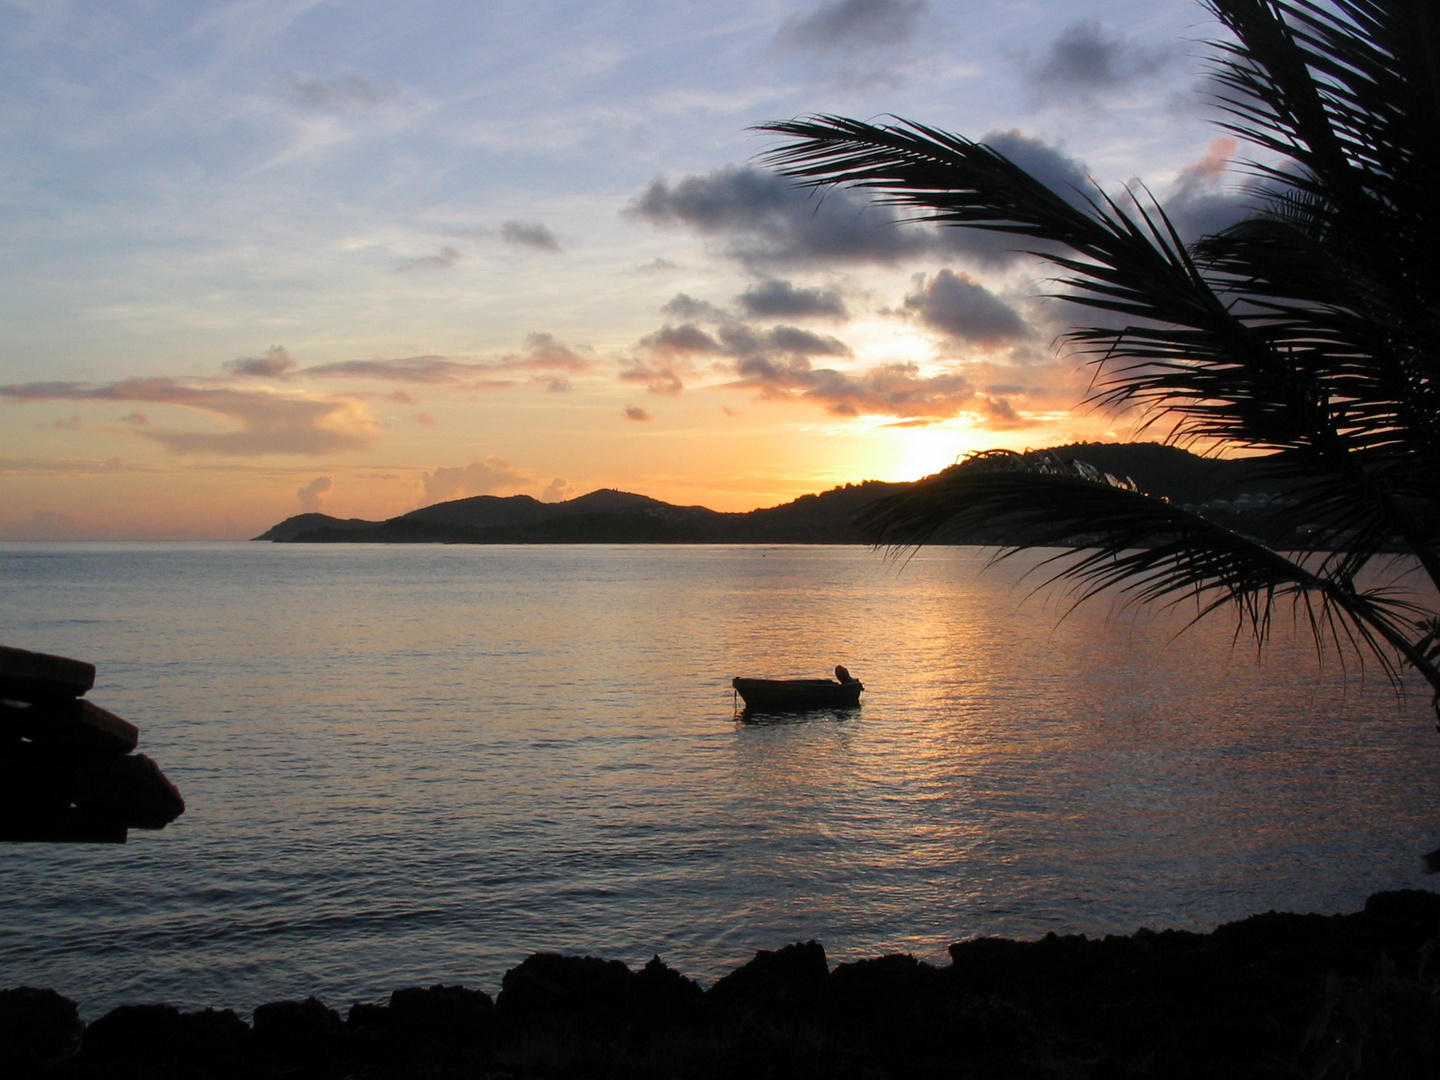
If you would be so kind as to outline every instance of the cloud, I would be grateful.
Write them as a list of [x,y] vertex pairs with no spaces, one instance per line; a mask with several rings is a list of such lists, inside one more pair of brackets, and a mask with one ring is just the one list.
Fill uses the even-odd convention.
[[783,361],[813,357],[845,357],[851,355],[850,347],[838,339],[793,326],[782,325],[760,330],[740,322],[729,322],[718,327],[713,336],[693,324],[667,325],[641,339],[638,347],[651,356],[651,361],[632,361],[620,373],[621,380],[644,383],[650,392],[670,396],[678,395],[684,388],[684,377],[695,371],[695,359],[706,356],[732,361],[755,359]]
[[[716,242],[719,254],[763,275],[777,268],[826,269],[849,265],[898,265],[924,258],[961,256],[998,269],[1019,259],[1017,248],[1032,246],[1017,238],[974,228],[945,228],[901,218],[910,213],[875,202],[849,188],[830,188],[820,193],[797,186],[777,174],[755,168],[731,166],[673,181],[659,177],[622,212],[629,218],[663,228],[682,228]],[[1017,131],[994,133],[983,140],[1025,167],[1067,199],[1079,200],[1076,190],[1093,191],[1081,166],[1060,152]]]
[[540,223],[528,223],[515,220],[503,222],[500,232],[501,239],[512,245],[550,253],[558,253],[562,250],[558,240],[548,228]]
[[893,264],[925,254],[935,243],[925,228],[895,228],[897,216],[890,208],[878,206],[846,189],[834,189],[821,196],[801,189],[780,176],[757,169],[731,166],[706,174],[686,177],[674,183],[660,177],[626,209],[629,216],[659,226],[683,226],[701,235],[727,241],[722,253],[753,269],[774,266],[832,266],[842,264]]
[[707,301],[698,300],[684,293],[679,293],[660,308],[663,313],[689,322],[700,321],[721,322],[728,321],[731,317],[728,313]]
[[691,323],[678,326],[667,324],[659,330],[645,336],[640,341],[640,347],[655,355],[665,357],[692,356],[698,354],[718,354],[724,351],[723,346],[708,333]]
[[650,274],[667,273],[679,269],[679,265],[669,259],[657,258],[636,268],[638,273]]
[[632,405],[627,405],[624,411],[624,415],[630,420],[638,422],[644,422],[652,419],[651,414],[644,408]]
[[304,79],[291,71],[284,76],[287,89],[294,100],[307,109],[329,111],[374,108],[398,96],[398,88],[392,80],[371,81],[352,73],[329,79]]
[[904,362],[873,367],[858,376],[832,369],[814,369],[803,357],[780,363],[757,357],[742,361],[737,368],[742,378],[730,386],[758,390],[762,399],[807,401],[824,406],[831,413],[846,416],[874,414],[911,418],[945,419],[964,411],[976,396],[974,386],[961,374],[951,373],[923,376],[916,365]]
[[420,412],[413,415],[415,422],[423,426],[428,426],[432,427],[436,425],[436,421],[430,413]]
[[[1082,165],[1061,151],[1017,129],[991,131],[980,140],[987,146],[1009,159],[1047,187],[1073,205],[1087,208],[1089,199],[1096,197],[1101,193]],[[951,228],[950,232],[970,232],[976,230]],[[1025,242],[1016,238],[1007,238],[1010,244]]]
[[516,469],[507,461],[494,455],[461,467],[440,467],[422,477],[426,505],[466,497],[516,490],[527,486],[533,482],[531,477]]
[[559,341],[551,333],[533,332],[528,334],[521,352],[507,355],[500,363],[511,369],[520,368],[547,370],[562,370],[573,373],[583,371],[591,367],[593,362]]
[[914,37],[929,6],[926,0],[827,0],[806,15],[787,18],[776,34],[776,45],[813,52],[850,52],[892,48],[910,42]]
[[521,350],[507,354],[494,361],[476,363],[456,361],[443,356],[431,355],[383,360],[365,360],[343,361],[305,368],[299,374],[321,378],[363,378],[423,385],[460,385],[470,389],[497,388],[514,385],[514,379],[506,377],[520,372],[577,373],[593,367],[592,359],[565,345],[548,333],[530,333]]
[[333,481],[331,477],[325,476],[316,478],[296,492],[302,513],[318,513],[323,511],[323,496],[333,489]]
[[419,271],[442,271],[451,269],[464,257],[457,249],[445,245],[438,253],[409,259],[398,264],[395,268],[395,273],[409,273]]
[[127,423],[139,426],[146,426],[150,423],[146,414],[140,411],[136,411],[121,417],[121,421]]
[[286,378],[298,366],[282,346],[271,346],[262,357],[243,357],[226,362],[223,366],[223,370],[234,376],[247,377]]
[[1059,33],[1039,57],[1021,60],[1027,82],[1037,101],[1092,102],[1097,97],[1116,92],[1162,72],[1175,54],[1171,48],[1148,48],[1128,40],[1122,34],[1108,30],[1093,18],[1074,22]]
[[954,273],[943,268],[905,299],[905,309],[915,313],[921,323],[952,338],[987,347],[995,347],[1032,337],[1034,331],[1017,311],[968,275]]
[[202,412],[238,424],[241,430],[218,433],[175,431],[155,429],[136,432],[176,453],[204,453],[234,455],[286,454],[316,455],[368,447],[373,441],[371,423],[354,402],[277,394],[270,391],[194,386],[169,377],[131,379],[100,385],[65,382],[41,382],[0,386],[0,397],[23,403],[50,400],[143,402],[176,406]]
[[846,357],[852,354],[849,346],[833,336],[822,335],[800,328],[782,325],[758,332],[745,325],[737,324],[719,328],[718,335],[726,353],[738,357],[773,356],[777,354],[792,357]]
[[1252,211],[1256,200],[1244,190],[1225,190],[1223,184],[1227,167],[1236,152],[1236,139],[1225,137],[1212,140],[1201,158],[1182,170],[1163,201],[1164,209],[1184,241],[1192,243],[1204,236],[1217,233],[1239,221]]
[[744,313],[751,317],[764,318],[819,318],[843,320],[848,319],[848,312],[838,291],[813,288],[798,288],[789,282],[775,279],[767,279],[736,297],[736,302]]
[[550,503],[565,501],[574,495],[575,490],[565,478],[555,477],[547,486],[540,496],[540,501]]
[[677,396],[683,391],[684,385],[680,373],[673,367],[666,365],[651,365],[637,363],[622,370],[619,377],[623,381],[644,383],[649,392],[669,396]]
[[53,421],[51,426],[57,430],[80,430],[82,426],[81,419],[77,414],[73,416]]
[[441,384],[464,383],[496,370],[495,365],[458,362],[439,356],[418,356],[385,360],[364,360],[342,361],[305,368],[301,373],[306,376],[322,378],[364,378],[420,384]]

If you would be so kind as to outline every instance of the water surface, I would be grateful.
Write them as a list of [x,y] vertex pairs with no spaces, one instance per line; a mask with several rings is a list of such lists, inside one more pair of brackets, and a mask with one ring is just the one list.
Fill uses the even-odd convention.
[[[639,964],[657,953],[679,970],[709,981],[760,949],[818,937],[834,963],[899,950],[940,962],[948,942],[978,934],[1127,933],[1142,925],[1202,929],[1264,909],[1345,911],[1379,888],[1426,886],[1417,857],[1439,841],[1440,746],[1423,692],[1399,701],[1383,680],[1316,664],[1311,643],[1282,633],[1262,665],[1223,619],[1174,639],[1177,620],[1120,618],[1104,603],[1069,615],[1014,586],[1024,561],[981,575],[975,549],[927,549],[900,569],[864,547],[563,547],[0,544],[0,642],[91,659],[101,670],[91,698],[139,725],[142,744],[187,796],[188,812],[163,833],[132,832],[128,846],[0,848],[0,985],[47,985],[79,1000],[90,1018],[123,1001],[240,1007],[314,992],[337,1007],[419,982],[456,981],[494,991],[504,970],[539,949],[591,953]],[[841,662],[867,683],[861,710],[755,725],[733,719],[731,675],[822,675]]]

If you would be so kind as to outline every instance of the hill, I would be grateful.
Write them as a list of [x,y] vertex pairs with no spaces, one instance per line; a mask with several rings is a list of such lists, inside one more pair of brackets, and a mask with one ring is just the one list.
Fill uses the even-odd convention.
[[[287,518],[254,539],[281,542],[414,543],[864,543],[870,542],[853,524],[853,516],[866,505],[907,488],[909,484],[867,481],[803,496],[783,505],[739,513],[718,512],[699,506],[678,506],[638,494],[604,488],[561,503],[543,503],[527,495],[504,497],[484,495],[438,503],[378,523],[309,513]],[[1206,459],[1182,449],[1154,443],[1126,444],[1074,444],[1045,451],[1067,460],[1081,460],[1113,475],[1132,478],[1141,489],[1183,503],[1224,506],[1231,500],[1261,492],[1267,484],[1254,462]],[[973,542],[982,538],[953,537],[949,542]]]

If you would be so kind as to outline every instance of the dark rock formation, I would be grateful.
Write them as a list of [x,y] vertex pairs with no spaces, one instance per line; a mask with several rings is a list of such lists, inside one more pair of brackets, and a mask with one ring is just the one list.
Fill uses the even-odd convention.
[[535,954],[505,975],[497,1003],[481,991],[448,985],[398,990],[382,1005],[355,1004],[345,1021],[315,998],[259,1006],[252,1028],[229,1011],[183,1014],[169,1006],[124,1006],[98,1019],[81,1035],[75,1006],[49,991],[0,991],[0,1069],[6,1077],[303,1080],[440,1080],[560,1077],[829,1078],[937,1077],[1108,1080],[1115,1077],[1236,1078],[1356,1077],[1411,1078],[1440,1076],[1440,975],[1430,957],[1440,944],[1440,895],[1409,891],[1376,894],[1358,914],[1329,916],[1265,913],[1201,934],[1150,930],[1098,939],[1051,935],[1032,943],[986,938],[955,944],[946,969],[898,954],[830,968],[815,941],[759,953],[706,991],[656,959],[637,972],[614,960]]
[[63,842],[125,842],[129,828],[162,829],[184,811],[184,799],[152,759],[133,752],[139,740],[137,727],[82,697],[94,686],[95,666],[78,660],[0,646],[0,841]]

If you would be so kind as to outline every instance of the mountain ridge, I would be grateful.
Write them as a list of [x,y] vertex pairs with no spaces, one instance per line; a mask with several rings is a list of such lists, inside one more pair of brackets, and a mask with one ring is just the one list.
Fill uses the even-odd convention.
[[[799,497],[784,504],[742,512],[718,512],[702,506],[680,506],[613,488],[602,488],[561,503],[544,503],[528,495],[507,496],[480,495],[433,504],[380,522],[337,518],[314,512],[291,516],[253,539],[258,541],[314,543],[871,543],[852,523],[853,515],[866,505],[915,483],[866,480]],[[1101,471],[1133,479],[1142,490],[1180,502],[1203,504],[1261,490],[1266,481],[1253,461],[1203,458],[1181,448],[1155,443],[1081,443],[1035,452],[1057,455],[1066,460],[1082,460]]]

